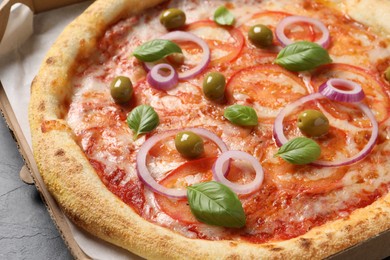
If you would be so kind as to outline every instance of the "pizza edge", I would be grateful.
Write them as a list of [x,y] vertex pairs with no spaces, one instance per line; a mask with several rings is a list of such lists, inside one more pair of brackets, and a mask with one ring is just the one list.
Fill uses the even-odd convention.
[[[126,1],[96,1],[79,17],[66,28],[49,51],[32,85],[29,115],[34,154],[38,168],[47,187],[65,213],[73,222],[96,236],[147,258],[182,258],[202,259],[207,258],[285,258],[290,257],[311,259],[326,257],[365,240],[390,228],[390,193],[369,206],[355,211],[348,217],[334,221],[313,229],[301,236],[290,240],[280,242],[260,244],[232,241],[212,241],[186,238],[172,231],[146,221],[109,191],[100,180],[93,168],[76,142],[72,132],[66,122],[61,118],[64,114],[66,101],[69,97],[71,87],[68,80],[75,65],[76,57],[81,54],[88,55],[88,51],[92,50],[97,40],[103,33],[106,27],[125,15],[138,13],[157,4],[162,0]],[[347,10],[349,15],[355,18],[364,17],[353,10],[363,10],[368,1],[349,0],[341,10]],[[375,21],[374,16],[364,22],[390,32],[390,28],[385,28],[386,20]],[[381,0],[374,0],[380,5],[390,11],[390,7]],[[362,6],[348,9],[348,3]],[[371,1],[370,6],[375,4]]]

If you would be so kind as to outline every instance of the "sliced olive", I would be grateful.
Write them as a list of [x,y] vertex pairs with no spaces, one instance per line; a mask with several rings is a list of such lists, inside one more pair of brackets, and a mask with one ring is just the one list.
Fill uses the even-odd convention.
[[298,117],[298,126],[302,133],[308,136],[317,137],[326,134],[329,130],[329,121],[321,111],[315,110],[304,110]]
[[385,74],[385,79],[390,82],[390,66],[386,69]]
[[131,80],[127,77],[123,76],[118,76],[111,82],[110,89],[111,95],[116,103],[123,103],[128,102],[131,98],[133,94],[133,88]]
[[175,138],[175,146],[179,153],[185,157],[191,158],[195,158],[200,156],[204,151],[204,143],[202,138],[196,134],[190,131],[184,131],[178,133]]
[[166,29],[171,30],[176,29],[183,26],[184,25],[186,20],[186,16],[184,12],[182,10],[174,8],[164,10],[160,17],[160,23],[166,27]]
[[248,37],[251,42],[256,46],[260,48],[265,48],[271,46],[273,42],[273,34],[271,30],[266,26],[261,24],[258,24],[251,27],[248,32]]
[[223,99],[224,97],[226,82],[225,76],[222,74],[218,72],[209,72],[205,77],[203,81],[203,92],[206,97],[210,99],[215,101],[219,101]]

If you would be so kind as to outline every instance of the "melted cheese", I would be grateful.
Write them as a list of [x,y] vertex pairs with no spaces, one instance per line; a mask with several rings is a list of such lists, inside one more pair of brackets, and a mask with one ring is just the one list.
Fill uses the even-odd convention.
[[[130,182],[138,181],[135,165],[135,155],[145,140],[144,135],[134,142],[132,134],[126,123],[114,118],[127,115],[110,99],[109,88],[110,81],[117,75],[124,75],[130,77],[136,91],[137,102],[151,104],[159,114],[161,122],[156,131],[188,127],[205,127],[220,135],[223,141],[228,144],[229,149],[246,151],[253,154],[265,165],[271,165],[265,171],[266,176],[276,175],[270,181],[276,188],[279,195],[274,201],[246,201],[244,205],[256,203],[259,208],[280,200],[283,209],[275,210],[275,214],[261,216],[250,226],[246,226],[246,235],[256,236],[265,233],[276,240],[280,223],[284,223],[287,232],[293,233],[294,225],[309,220],[315,221],[316,217],[321,216],[330,220],[335,218],[333,213],[340,217],[344,217],[359,204],[359,196],[364,192],[374,192],[383,185],[389,185],[390,181],[388,155],[390,151],[390,120],[383,122],[382,133],[387,141],[376,148],[363,163],[349,166],[340,181],[342,187],[312,196],[308,193],[286,189],[286,184],[297,182],[303,184],[332,178],[335,173],[334,168],[312,168],[308,167],[297,170],[279,169],[283,172],[268,172],[280,163],[280,159],[273,156],[278,150],[272,139],[272,124],[260,122],[258,127],[254,129],[244,128],[233,125],[222,118],[224,106],[212,104],[203,97],[201,89],[202,77],[180,82],[177,87],[165,93],[142,87],[146,72],[140,63],[129,57],[133,49],[143,42],[156,38],[166,33],[157,18],[160,10],[154,10],[137,18],[140,22],[135,24],[134,19],[124,20],[113,26],[103,40],[108,42],[110,47],[96,53],[77,75],[74,79],[74,94],[67,118],[68,123],[80,140],[80,144],[90,160],[96,161],[104,165],[103,173],[107,179],[116,177],[120,168],[126,175],[120,177],[118,188],[125,189]],[[209,239],[241,239],[240,235],[233,235],[223,228],[212,227],[204,224],[196,224],[196,231],[189,229],[188,225],[177,220],[161,209],[157,202],[153,192],[145,188],[142,195],[146,200],[140,214],[148,220],[176,231],[190,238],[205,237]],[[236,27],[249,26],[259,22],[251,18],[253,14],[274,10],[316,17],[329,24],[340,22],[336,18],[320,12],[316,13],[303,9],[299,1],[268,1],[243,0],[234,2],[232,12],[236,18]],[[373,43],[366,33],[360,33],[354,28],[348,39],[358,41],[358,47],[369,49],[360,55],[350,54],[356,46],[346,46],[345,52],[330,50],[333,61],[358,66],[375,67],[382,58],[390,56],[390,47],[381,47],[377,38]],[[265,88],[272,96],[273,89],[267,89],[270,83],[283,86],[286,92],[303,95],[315,91],[310,82],[310,73],[301,73],[302,84],[297,84],[294,80],[279,74],[272,75],[258,74],[242,78],[242,83],[252,83],[254,87]],[[358,152],[360,146],[353,138],[361,131],[367,129],[338,118],[320,107],[331,122],[332,126],[348,134],[343,148],[334,152],[332,160],[344,159]],[[212,11],[226,1],[172,1],[170,5],[175,5],[186,11],[188,23],[212,18]],[[179,160],[162,160],[157,156],[149,156],[148,165],[151,173],[156,180],[160,180],[183,163]],[[287,100],[283,97],[275,97],[276,106],[269,106],[260,99],[251,103],[260,118],[275,118]],[[219,40],[230,44],[234,40],[225,29],[201,27],[192,32],[203,38]],[[349,71],[337,72],[337,76],[364,82],[365,78]],[[246,104],[254,97],[238,92],[232,95],[236,103]],[[190,54],[185,50],[186,65],[193,65],[200,61],[201,54]],[[379,106],[389,99],[376,89],[371,95],[375,96]],[[200,173],[183,178],[187,184],[197,183],[201,178]],[[108,36],[121,32],[125,28],[130,28],[128,33],[124,37],[113,40]],[[228,51],[216,48],[212,53],[213,58],[225,56]],[[275,26],[275,17],[265,16],[262,21]],[[226,67],[226,74],[232,76],[234,63],[222,65]],[[167,143],[168,148],[174,150],[172,140]],[[244,65],[238,58],[237,67],[241,69]],[[282,196],[293,196],[292,202]],[[250,61],[256,62],[257,56]],[[378,116],[379,110],[373,110]]]

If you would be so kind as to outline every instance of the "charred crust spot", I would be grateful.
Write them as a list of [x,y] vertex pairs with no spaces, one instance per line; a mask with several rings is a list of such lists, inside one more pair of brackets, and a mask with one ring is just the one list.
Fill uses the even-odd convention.
[[326,237],[331,240],[333,238],[333,234],[331,233],[325,233]]
[[352,226],[350,225],[346,225],[345,228],[346,231],[349,232],[352,230]]
[[55,58],[54,57],[50,57],[46,59],[46,64],[51,65],[55,63]]
[[81,39],[79,42],[81,47],[83,47],[84,48],[86,44],[86,40],[85,39]]
[[241,257],[240,256],[236,254],[231,254],[233,255],[229,255],[226,259],[233,259],[231,260],[236,259],[241,259]]
[[70,131],[70,128],[65,124],[57,120],[44,120],[41,125],[41,129],[42,133],[45,133],[53,130],[64,131]]
[[38,107],[38,111],[42,112],[45,111],[45,102],[43,101],[41,101]]
[[64,156],[65,155],[65,151],[62,149],[58,149],[55,153],[54,155],[57,156]]
[[300,238],[299,241],[299,246],[303,248],[305,250],[311,249],[310,248],[312,245],[312,241],[309,239],[304,238]]
[[235,242],[231,242],[228,244],[232,247],[237,247],[238,244]]
[[276,245],[271,244],[267,244],[263,246],[271,251],[276,252],[283,251],[284,249],[285,248],[274,246]]
[[[366,224],[366,222],[365,221],[361,221],[361,220],[355,225],[360,226],[365,226]],[[350,226],[350,230],[352,230],[352,226]]]

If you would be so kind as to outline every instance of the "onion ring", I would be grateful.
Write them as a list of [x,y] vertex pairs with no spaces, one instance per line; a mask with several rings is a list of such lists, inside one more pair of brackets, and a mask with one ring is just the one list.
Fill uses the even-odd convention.
[[[366,157],[372,150],[376,142],[378,135],[379,130],[377,122],[374,115],[370,109],[365,105],[360,102],[356,104],[364,113],[369,119],[372,125],[372,131],[371,136],[369,140],[363,149],[358,153],[351,157],[344,160],[334,161],[328,161],[318,160],[310,164],[312,165],[327,167],[333,167],[340,166],[349,165],[358,161]],[[283,121],[284,117],[292,111],[298,106],[302,105],[306,102],[326,97],[319,93],[315,93],[304,97],[292,103],[291,103],[281,110],[275,120],[273,131],[273,135],[276,143],[279,147],[286,143],[288,141],[283,132]]]
[[[257,159],[251,155],[245,152],[241,151],[234,151],[230,150],[221,154],[216,161],[213,167],[213,176],[215,180],[229,187],[235,192],[239,194],[247,194],[252,192],[260,187],[262,183],[264,178],[264,174],[263,169],[261,165]],[[237,184],[230,181],[225,177],[225,172],[231,159],[238,159],[248,161],[253,167],[256,173],[256,175],[253,181],[249,183],[245,184]]]
[[[335,101],[346,102],[358,102],[364,99],[365,95],[361,86],[361,85],[355,82],[348,80],[337,78],[332,78],[323,83],[319,88],[319,92],[323,95],[330,99]],[[340,85],[349,90],[342,90],[334,85]]]
[[147,156],[149,151],[160,141],[177,133],[181,131],[191,131],[197,134],[207,138],[214,142],[218,147],[222,153],[226,152],[228,149],[225,143],[215,134],[205,129],[199,128],[187,128],[180,130],[174,130],[155,135],[145,141],[138,151],[136,159],[136,167],[138,176],[142,182],[152,190],[158,193],[169,197],[176,198],[184,198],[188,195],[186,189],[180,189],[168,188],[158,183],[151,175],[148,169],[147,164]]
[[[147,75],[147,80],[150,85],[155,88],[161,90],[167,90],[171,89],[177,85],[178,81],[178,75],[177,73],[171,65],[164,63],[160,63],[162,64],[158,64],[151,69]],[[165,70],[163,69],[169,70],[169,75],[165,76],[166,75],[161,75],[160,70]]]
[[320,45],[324,48],[328,47],[330,43],[330,35],[329,31],[325,25],[320,21],[316,19],[308,17],[302,16],[288,16],[280,21],[275,30],[275,35],[279,42],[284,46],[294,43],[294,41],[293,41],[286,36],[285,31],[286,27],[292,24],[301,22],[311,24],[317,27],[322,33],[322,37],[314,42]]
[[[195,43],[201,47],[203,52],[202,58],[199,64],[194,67],[193,68],[186,71],[178,74],[178,78],[181,79],[188,79],[193,77],[197,75],[203,71],[206,68],[210,61],[211,55],[210,49],[206,42],[204,40],[193,34],[188,32],[178,31],[173,31],[160,37],[160,39],[170,40],[185,41],[190,41]],[[145,66],[150,70],[154,67],[154,63],[145,63]]]

